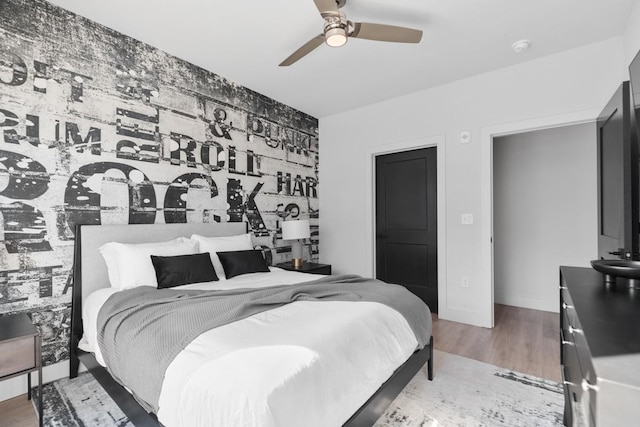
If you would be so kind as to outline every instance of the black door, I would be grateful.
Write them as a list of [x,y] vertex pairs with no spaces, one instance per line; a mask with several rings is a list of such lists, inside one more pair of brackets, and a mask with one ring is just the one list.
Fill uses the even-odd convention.
[[437,175],[437,164],[436,147],[378,156],[376,156],[376,275],[378,279],[391,283],[401,284],[424,300],[433,312],[437,312]]
[[599,205],[598,216],[599,222],[598,251],[599,258],[609,259],[613,258],[638,257],[638,150],[631,118],[632,107],[628,82],[623,82],[601,113],[597,120],[598,142],[598,197]]

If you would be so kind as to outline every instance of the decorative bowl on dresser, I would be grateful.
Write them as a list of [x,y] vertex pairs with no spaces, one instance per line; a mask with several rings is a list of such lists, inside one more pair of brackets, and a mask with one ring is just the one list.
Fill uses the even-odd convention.
[[621,277],[621,285],[625,284],[630,287],[640,288],[640,261],[627,259],[603,259],[599,260],[592,260],[591,263],[592,267],[597,271],[602,272],[606,283],[615,284],[617,283],[617,277]]
[[600,427],[640,425],[640,291],[620,283],[616,286],[606,282],[602,274],[590,268],[562,266],[560,270],[560,322],[561,362],[565,399],[564,423],[568,426],[596,426]]

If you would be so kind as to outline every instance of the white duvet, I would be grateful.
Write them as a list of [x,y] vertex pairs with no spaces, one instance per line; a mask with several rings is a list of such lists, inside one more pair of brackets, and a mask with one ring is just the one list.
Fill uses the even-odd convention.
[[[417,347],[417,341],[406,320],[396,311],[382,304],[369,302],[307,302],[291,303],[209,331],[199,336],[176,357],[166,371],[159,402],[158,420],[167,427],[230,426],[257,427],[329,427],[343,425],[413,352]],[[261,287],[315,280],[318,276],[271,268],[271,272],[249,274],[226,280],[181,287],[199,289],[223,289],[247,287]],[[99,363],[105,364],[97,344],[96,322],[99,309],[114,291],[110,288],[97,291],[86,299],[83,308],[84,335],[80,347],[84,350],[94,352]]]

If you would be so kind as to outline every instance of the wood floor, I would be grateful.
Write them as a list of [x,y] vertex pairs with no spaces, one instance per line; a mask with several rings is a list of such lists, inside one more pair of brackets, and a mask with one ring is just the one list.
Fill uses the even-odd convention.
[[[439,319],[434,314],[433,323],[434,349],[466,357],[502,367],[560,382],[559,345],[559,314],[501,305],[495,305],[495,327],[491,329],[476,327]],[[24,395],[0,403],[0,427],[36,427],[38,423],[33,407]]]
[[459,355],[491,364],[559,382],[561,381],[560,365],[559,314],[496,304],[494,310],[495,326],[492,330],[434,318],[434,348],[446,352]]
[[38,422],[35,410],[25,394],[2,402],[0,402],[0,427],[38,427]]

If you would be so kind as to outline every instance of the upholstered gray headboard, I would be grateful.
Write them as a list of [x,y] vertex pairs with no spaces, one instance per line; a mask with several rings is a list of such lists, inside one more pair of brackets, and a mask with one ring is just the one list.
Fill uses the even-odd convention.
[[76,234],[76,256],[74,270],[80,276],[74,276],[74,288],[77,283],[82,286],[82,302],[93,291],[110,286],[105,262],[99,250],[102,245],[112,241],[126,243],[141,243],[165,241],[180,237],[190,237],[193,233],[211,237],[228,236],[242,234],[248,232],[246,223],[237,223],[173,224],[142,224],[120,225],[79,225]]
[[105,243],[112,241],[126,243],[141,243],[165,241],[180,237],[188,237],[195,234],[211,237],[239,235],[247,232],[247,224],[242,221],[232,223],[168,224],[93,225],[81,225],[76,227],[73,275],[74,279],[72,309],[72,327],[71,348],[72,360],[75,364],[77,369],[77,359],[74,360],[77,344],[82,335],[82,306],[86,297],[96,290],[110,286],[106,265],[98,249]]

